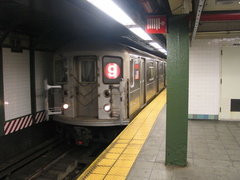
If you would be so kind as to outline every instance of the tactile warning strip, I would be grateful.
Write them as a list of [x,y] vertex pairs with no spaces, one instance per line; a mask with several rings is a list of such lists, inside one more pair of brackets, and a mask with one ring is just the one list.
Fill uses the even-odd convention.
[[137,115],[134,119],[119,135],[102,153],[84,172],[77,180],[111,180],[116,179],[121,180],[126,178],[130,170],[148,135],[151,130],[154,123],[159,113],[163,107],[166,102],[166,89],[160,94],[147,106]]

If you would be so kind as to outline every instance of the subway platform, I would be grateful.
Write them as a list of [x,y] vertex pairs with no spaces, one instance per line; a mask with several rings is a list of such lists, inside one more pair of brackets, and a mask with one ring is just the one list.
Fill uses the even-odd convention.
[[131,180],[236,180],[240,179],[240,122],[206,121],[189,120],[188,135],[188,155],[187,159],[188,163],[187,167],[165,166],[166,110],[166,91],[163,91],[160,95],[145,108],[134,120],[91,165],[78,179],[99,180],[120,180],[124,179]]

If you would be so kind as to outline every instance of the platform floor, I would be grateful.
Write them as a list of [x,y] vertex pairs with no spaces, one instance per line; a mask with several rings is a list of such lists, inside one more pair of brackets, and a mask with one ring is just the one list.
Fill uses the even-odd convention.
[[187,159],[188,163],[188,167],[173,167],[165,166],[165,150],[166,116],[166,106],[160,113],[147,139],[129,173],[126,179],[129,180],[240,180],[240,122],[207,121],[203,120],[189,120],[188,137],[188,155]]
[[[78,179],[102,180],[113,179],[120,180],[124,179],[131,180],[236,180],[240,179],[240,122],[206,121],[202,120],[198,121],[194,120],[189,120],[188,137],[188,167],[177,167],[165,166],[166,110],[165,103],[162,99],[166,94],[165,90],[153,104],[145,108],[145,112],[136,117],[137,120],[130,124],[130,129],[126,128],[126,132],[122,132],[115,140],[96,160]],[[161,100],[161,104],[157,103]],[[150,121],[155,118],[156,120]]]

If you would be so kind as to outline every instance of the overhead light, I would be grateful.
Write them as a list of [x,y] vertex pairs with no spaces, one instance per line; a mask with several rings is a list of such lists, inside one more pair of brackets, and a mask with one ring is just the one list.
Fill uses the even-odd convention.
[[131,31],[144,40],[152,40],[152,39],[142,28],[138,27],[133,27],[135,28],[130,28]]
[[[140,27],[121,9],[111,0],[86,0],[90,3],[96,7],[101,10],[108,15],[123,25],[135,34],[145,41],[152,41],[152,38]],[[151,45],[166,55],[167,55],[167,51],[163,48],[157,43],[155,42],[150,42],[152,43],[148,43]],[[108,109],[109,106],[107,104],[104,108],[104,109]],[[107,94],[107,91],[106,92]]]
[[135,24],[131,18],[111,0],[86,0],[89,2],[93,5],[98,8],[111,17],[120,23],[125,26],[134,25],[136,25]]
[[150,42],[149,44],[151,45],[160,51],[165,54],[167,54],[167,51],[160,45],[156,42]]

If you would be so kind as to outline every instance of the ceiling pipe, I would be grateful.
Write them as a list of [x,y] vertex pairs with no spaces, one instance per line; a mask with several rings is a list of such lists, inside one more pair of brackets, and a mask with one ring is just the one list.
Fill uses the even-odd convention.
[[239,22],[240,18],[240,13],[231,13],[225,14],[227,13],[224,13],[220,14],[202,14],[200,20],[201,21],[233,21],[238,20]]
[[198,27],[200,20],[201,15],[205,1],[206,0],[199,0],[199,2],[196,14],[194,26],[192,35],[191,40],[191,45],[192,43],[192,42],[194,39],[195,38]]
[[154,12],[155,10],[155,9],[152,4],[150,0],[139,0],[139,2],[142,6],[147,14],[150,14]]

